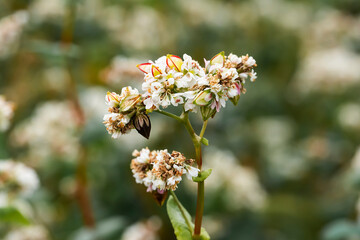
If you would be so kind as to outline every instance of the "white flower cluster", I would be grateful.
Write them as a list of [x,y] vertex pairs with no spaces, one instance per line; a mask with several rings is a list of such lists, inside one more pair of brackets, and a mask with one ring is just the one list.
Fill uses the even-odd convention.
[[134,128],[141,134],[148,139],[150,132],[150,118],[146,115],[144,106],[142,102],[141,97],[137,89],[133,89],[130,87],[124,87],[119,95],[113,92],[112,93],[108,92],[105,98],[106,102],[109,107],[108,111],[109,113],[104,116],[103,120],[107,130],[113,136],[111,137],[116,138],[123,134],[127,133]]
[[0,58],[6,57],[10,54],[11,54],[18,41],[17,41],[19,37],[23,30],[24,25],[28,22],[28,13],[25,11],[17,11],[11,15],[3,18],[0,21]]
[[[244,83],[248,77],[252,82],[257,78],[256,73],[253,68],[257,66],[254,58],[247,55],[239,57],[233,54],[226,56],[223,51],[213,57],[210,61],[205,60],[205,67],[201,67],[199,63],[184,53],[183,59],[177,56],[173,55],[162,56],[154,62],[150,61],[136,66],[145,74],[144,81],[142,85],[143,94],[140,94],[138,90],[127,87],[123,88],[121,94],[112,93],[108,93],[106,97],[106,102],[109,106],[109,114],[105,115],[104,122],[109,133],[115,138],[128,132],[131,128],[136,128],[144,137],[148,138],[150,131],[150,120],[146,113],[173,105],[173,106],[184,105],[184,110],[195,112],[200,108],[202,116],[204,120],[214,116],[219,111],[221,107],[225,107],[227,100],[231,100],[236,106],[241,93],[245,93]],[[139,115],[141,119],[132,118]]]
[[28,147],[28,151],[25,158],[33,164],[37,164],[39,160],[50,158],[57,158],[65,160],[76,160],[80,147],[79,138],[76,134],[77,126],[72,110],[72,105],[68,102],[59,102],[51,101],[42,104],[36,108],[34,115],[20,124],[13,133],[13,140],[16,145]]
[[[256,74],[253,69],[256,65],[254,58],[247,55],[239,57],[233,54],[225,56],[223,52],[213,57],[210,61],[205,60],[205,68],[201,67],[199,63],[186,54],[183,55],[183,59],[177,56],[173,55],[162,56],[154,62],[144,63],[137,66],[145,73],[144,81],[142,88],[145,92],[142,96],[144,99],[144,103],[147,109],[151,110],[168,107],[170,105],[176,106],[183,103],[185,111],[191,111],[196,112],[199,107],[204,107],[219,111],[221,107],[225,107],[226,101],[230,99],[236,104],[241,93],[246,93],[243,85],[245,81],[249,76],[252,82],[256,79]],[[213,111],[211,117],[216,113]],[[202,116],[208,118],[211,116]]]
[[135,158],[131,161],[131,167],[136,183],[143,184],[147,187],[147,191],[150,192],[157,190],[158,194],[162,194],[169,190],[175,190],[178,184],[182,179],[182,175],[186,174],[189,179],[197,176],[200,170],[191,166],[194,160],[190,159],[187,160],[180,152],[173,151],[171,154],[166,150],[151,151],[147,148],[140,150],[140,152],[136,150],[132,153]]
[[15,162],[11,160],[0,160],[0,190],[5,192],[11,195],[28,195],[34,192],[38,188],[39,184],[39,180],[36,173],[33,169],[26,166],[22,163],[18,162]]
[[11,103],[6,101],[4,97],[0,95],[0,132],[8,129],[10,124],[10,121],[13,115],[14,105]]

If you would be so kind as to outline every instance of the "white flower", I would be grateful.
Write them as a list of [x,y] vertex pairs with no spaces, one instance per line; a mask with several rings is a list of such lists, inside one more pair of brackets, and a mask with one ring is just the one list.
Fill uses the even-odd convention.
[[255,59],[254,58],[250,56],[246,61],[245,64],[247,67],[251,67],[255,65],[256,63]]
[[228,59],[232,64],[237,65],[241,63],[242,62],[242,58],[241,58],[234,54],[230,53],[228,57]]
[[22,163],[9,160],[0,160],[0,188],[6,188],[8,184],[16,184],[19,188],[19,194],[26,195],[32,194],[39,186],[39,180],[36,173],[33,169],[26,166]]
[[199,169],[191,166],[186,165],[188,166],[185,166],[186,172],[186,174],[187,178],[191,180],[193,176],[194,177],[197,177],[200,171]]
[[153,184],[152,189],[154,190],[158,189],[160,190],[164,190],[165,188],[165,181],[159,179],[155,179],[157,180],[153,181]]
[[170,185],[171,186],[176,184],[176,182],[180,182],[182,180],[181,176],[174,176],[168,179],[167,180],[167,185]]
[[238,74],[237,70],[234,68],[226,69],[228,68],[221,68],[220,74],[221,74],[222,79],[229,79],[233,80],[237,79],[239,75]]
[[150,150],[146,148],[144,150],[143,148],[140,152],[140,156],[137,158],[138,162],[143,163],[148,163],[150,159],[149,154],[150,154]]

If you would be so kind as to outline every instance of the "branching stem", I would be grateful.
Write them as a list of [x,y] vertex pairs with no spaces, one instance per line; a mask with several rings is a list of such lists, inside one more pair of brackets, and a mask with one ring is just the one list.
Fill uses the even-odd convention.
[[[182,123],[183,123],[189,134],[193,142],[195,150],[196,156],[196,161],[199,169],[202,170],[202,159],[201,140],[205,132],[207,125],[207,119],[203,124],[201,131],[199,135],[196,134],[191,124],[189,119],[188,112],[185,111],[179,116],[173,114],[165,111],[159,110],[155,110],[157,112],[170,117]],[[193,239],[200,239],[202,221],[204,206],[204,181],[198,183],[197,202],[195,220],[195,225],[193,233]],[[178,200],[173,192],[171,190],[171,194],[172,194],[179,207],[179,208],[183,215],[186,221],[189,221],[184,214],[181,203]],[[192,230],[191,226],[188,228]],[[189,223],[186,224],[189,226]]]

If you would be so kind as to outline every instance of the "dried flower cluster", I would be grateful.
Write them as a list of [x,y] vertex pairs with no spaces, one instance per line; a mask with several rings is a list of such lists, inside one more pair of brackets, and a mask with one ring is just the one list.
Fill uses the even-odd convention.
[[135,128],[144,136],[148,138],[150,131],[150,120],[146,113],[163,108],[165,108],[171,105],[176,106],[183,104],[185,111],[197,112],[200,108],[203,119],[206,120],[219,112],[221,107],[225,107],[227,100],[231,100],[236,105],[239,99],[240,94],[246,91],[244,87],[245,80],[249,78],[253,82],[256,78],[256,73],[253,68],[257,66],[254,58],[248,55],[239,57],[233,54],[225,56],[224,51],[214,56],[210,61],[205,60],[205,67],[201,67],[199,63],[184,53],[183,59],[177,56],[173,55],[162,56],[154,62],[150,61],[136,66],[145,73],[144,81],[142,85],[143,94],[140,94],[138,90],[127,87],[123,88],[121,94],[112,93],[108,93],[106,97],[106,101],[109,106],[109,114],[105,115],[104,122],[109,133],[115,138],[122,134],[129,132],[130,129]]
[[10,121],[13,115],[14,105],[11,103],[6,101],[4,97],[0,95],[0,132],[8,129],[10,124]]
[[113,136],[111,137],[116,138],[123,134],[128,133],[131,129],[135,128],[140,134],[147,138],[149,137],[151,125],[150,120],[148,116],[145,112],[145,108],[141,99],[141,95],[139,93],[137,89],[133,89],[130,87],[124,87],[119,95],[113,92],[112,93],[108,92],[106,98],[106,102],[109,107],[108,112],[110,113],[105,115],[103,120],[107,130]]
[[131,167],[136,183],[143,184],[147,187],[147,191],[150,192],[157,190],[158,194],[162,194],[169,190],[175,190],[178,184],[182,179],[182,175],[186,174],[189,179],[198,175],[199,169],[191,166],[194,160],[185,158],[185,156],[178,152],[174,151],[171,154],[166,150],[151,151],[147,148],[140,151],[135,150],[133,153],[134,158],[131,163]]
[[39,185],[39,180],[36,173],[33,169],[26,166],[22,163],[9,160],[0,160],[0,188],[1,192],[5,192],[12,196],[20,194],[21,195],[26,195],[30,194],[35,190],[36,190]]
[[28,22],[28,13],[25,11],[18,11],[9,16],[5,17],[0,20],[0,58],[5,57],[12,53],[13,50],[15,45],[17,44],[19,37],[23,30],[24,25]]

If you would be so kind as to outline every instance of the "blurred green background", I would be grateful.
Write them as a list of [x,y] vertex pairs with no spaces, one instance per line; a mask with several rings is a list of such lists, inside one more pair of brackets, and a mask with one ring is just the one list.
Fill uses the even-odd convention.
[[[220,51],[242,55],[249,54],[257,60],[258,80],[253,83],[247,82],[247,92],[235,107],[230,104],[210,121],[205,137],[210,140],[210,147],[205,147],[204,165],[214,169],[206,184],[204,225],[214,240],[315,240],[360,239],[360,205],[358,201],[360,186],[360,128],[360,0],[177,0],[173,1],[149,0],[0,0],[0,94],[17,105],[10,130],[0,134],[0,159],[14,159],[34,168],[39,175],[41,186],[33,195],[16,203],[25,215],[31,219],[32,225],[0,224],[0,238],[15,240],[35,239],[74,240],[157,240],[175,239],[164,207],[158,207],[142,185],[136,184],[129,168],[132,150],[141,148],[179,150],[189,157],[194,157],[193,146],[183,127],[173,120],[151,113],[152,131],[149,141],[134,132],[115,140],[108,135],[101,121],[106,109],[104,98],[107,91],[120,92],[121,88],[128,85],[140,88],[143,76],[135,65],[169,53],[181,56],[185,52],[203,64],[203,58],[209,59]],[[196,184],[185,179],[177,191],[178,197],[190,212],[195,213]],[[201,128],[201,117],[192,113],[195,129]],[[43,233],[42,237],[31,238],[26,230]],[[178,109],[168,109],[176,114]]]

